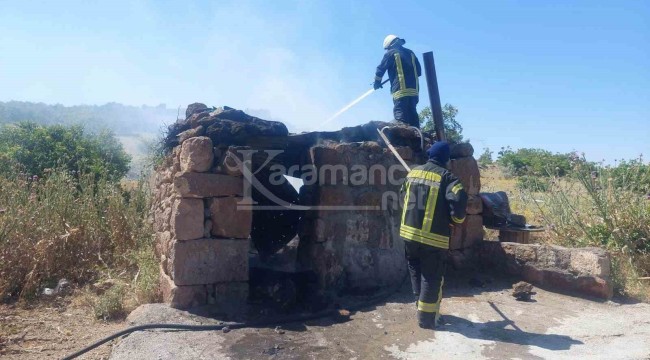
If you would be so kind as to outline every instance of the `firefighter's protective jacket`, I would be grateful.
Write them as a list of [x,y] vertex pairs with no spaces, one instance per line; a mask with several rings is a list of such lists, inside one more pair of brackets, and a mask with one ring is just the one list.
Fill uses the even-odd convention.
[[404,240],[417,242],[443,249],[449,249],[449,238],[451,234],[450,224],[460,224],[464,221],[467,201],[467,195],[462,185],[457,177],[434,161],[430,160],[426,164],[413,168],[408,174],[402,189],[404,200],[400,230],[400,235]]
[[375,81],[381,81],[385,72],[388,71],[388,75],[391,83],[391,92],[394,100],[407,96],[418,96],[419,92],[419,80],[418,78],[421,74],[421,67],[416,55],[410,50],[399,45],[398,47],[387,50],[381,62],[377,68],[375,76]]

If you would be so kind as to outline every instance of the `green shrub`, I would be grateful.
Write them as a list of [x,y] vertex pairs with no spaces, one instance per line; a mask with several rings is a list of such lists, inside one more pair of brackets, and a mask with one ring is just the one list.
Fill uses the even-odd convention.
[[94,313],[96,318],[104,320],[114,320],[123,317],[126,313],[124,305],[124,300],[126,293],[126,287],[122,284],[116,284],[97,298],[93,306]]
[[627,161],[623,161],[616,166],[612,167],[607,167],[607,174],[604,175],[611,177],[614,187],[621,188],[639,193],[646,194],[650,194],[650,164],[644,164],[642,158]]
[[124,150],[121,144],[111,132],[105,131],[95,134],[85,133],[83,126],[63,126],[59,125],[45,126],[29,122],[5,125],[0,128],[0,170],[7,171],[6,162],[12,162],[18,164],[27,175],[43,177],[48,170],[57,168],[65,169],[74,173],[93,174],[97,177],[101,176],[111,181],[120,181],[129,170],[130,157]]
[[540,149],[529,149],[525,148],[514,151],[509,147],[500,149],[497,163],[513,175],[518,176],[528,175],[535,176],[565,176],[571,169],[572,163],[584,160],[579,160],[575,154],[554,154],[548,151]]

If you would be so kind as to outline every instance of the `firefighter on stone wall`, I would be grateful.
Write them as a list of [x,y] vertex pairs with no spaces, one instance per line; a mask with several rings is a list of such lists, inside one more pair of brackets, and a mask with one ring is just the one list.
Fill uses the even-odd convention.
[[404,47],[405,40],[393,35],[388,35],[383,42],[383,46],[386,52],[376,71],[374,85],[375,90],[382,87],[382,78],[385,72],[388,71],[394,105],[394,116],[397,121],[419,128],[419,119],[416,107],[419,99],[419,76],[421,76],[421,67],[416,55],[410,50]]
[[413,168],[408,174],[403,187],[404,204],[399,235],[405,242],[406,255],[413,289],[417,304],[419,325],[423,328],[434,329],[439,317],[443,283],[452,226],[460,225],[464,222],[467,199],[467,195],[458,178],[446,169],[449,159],[449,145],[445,142],[437,142],[427,151],[429,159],[426,164]]

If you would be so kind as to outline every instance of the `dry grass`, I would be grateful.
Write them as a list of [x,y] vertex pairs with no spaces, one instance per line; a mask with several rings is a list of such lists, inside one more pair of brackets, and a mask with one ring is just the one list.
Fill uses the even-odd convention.
[[149,203],[148,191],[142,182],[125,190],[118,184],[83,176],[79,178],[63,171],[54,171],[43,179],[32,179],[22,176],[0,177],[0,209],[5,209],[0,216],[0,298],[3,302],[19,300],[28,301],[35,299],[45,287],[54,287],[59,279],[66,278],[77,286],[83,286],[102,279],[114,279],[123,284],[93,300],[95,305],[98,316],[105,318],[113,317],[134,304],[155,301],[158,293],[156,276],[158,269],[154,258],[152,232],[147,222]]
[[548,190],[538,192],[520,189],[517,185],[517,179],[504,176],[497,166],[482,170],[482,192],[505,191],[509,196],[513,212],[525,215],[529,223],[546,226],[547,230],[536,238],[536,242],[551,243],[569,247],[597,246],[609,250],[612,255],[615,290],[621,294],[644,300],[650,300],[650,282],[638,278],[650,276],[650,203],[644,195],[619,186],[615,186],[608,169],[602,169],[598,178],[592,179],[590,168],[582,167],[578,164],[573,169],[569,177],[548,179],[549,186]]

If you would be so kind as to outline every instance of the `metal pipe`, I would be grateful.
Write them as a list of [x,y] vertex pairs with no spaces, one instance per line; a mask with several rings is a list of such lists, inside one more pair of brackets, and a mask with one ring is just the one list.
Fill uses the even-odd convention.
[[436,132],[437,141],[445,141],[446,137],[444,131],[444,121],[442,115],[442,110],[435,67],[434,60],[432,52],[425,52],[423,56],[428,92],[432,115],[434,121]]
[[423,151],[425,150],[424,147],[424,138],[422,133],[419,127],[411,126],[409,127],[413,129],[418,133],[418,134],[420,138],[421,147],[419,148]]
[[383,132],[385,130],[391,127],[387,126],[381,129],[377,129],[378,132],[380,136],[394,155],[406,170],[409,172],[411,171],[411,168],[409,167],[390,142],[389,140]]

